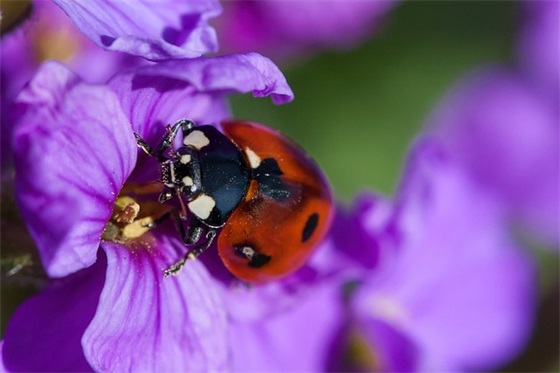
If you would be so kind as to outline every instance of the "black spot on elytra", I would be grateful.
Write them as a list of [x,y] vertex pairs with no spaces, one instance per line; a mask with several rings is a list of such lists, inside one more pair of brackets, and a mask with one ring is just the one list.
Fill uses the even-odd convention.
[[312,213],[308,218],[302,232],[302,242],[305,242],[311,237],[315,230],[318,224],[319,216],[317,213]]
[[282,202],[289,198],[292,192],[289,186],[280,177],[283,173],[275,159],[271,158],[266,158],[261,163],[252,173],[252,178],[258,182],[260,192],[264,195],[278,202]]
[[278,202],[282,202],[291,196],[291,191],[288,185],[281,179],[277,176],[259,176],[255,179],[259,182],[259,192],[268,197],[273,199]]
[[271,175],[283,175],[283,173],[279,166],[277,162],[274,158],[266,158],[260,163],[258,167],[254,170],[255,174],[262,175],[270,176]]
[[255,268],[259,268],[265,265],[266,264],[270,261],[271,257],[267,255],[256,253],[250,261],[248,265],[251,267]]

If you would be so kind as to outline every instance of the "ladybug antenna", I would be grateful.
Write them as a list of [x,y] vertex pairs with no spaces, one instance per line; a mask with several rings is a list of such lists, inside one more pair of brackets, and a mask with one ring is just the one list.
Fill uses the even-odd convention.
[[[171,142],[175,138],[176,132],[177,131],[168,124],[167,123],[166,128],[167,132]],[[169,152],[172,157],[175,157],[177,153],[173,146],[169,146]],[[183,209],[184,211],[184,207],[182,203],[181,202]],[[179,127],[177,126],[176,126],[177,128]]]

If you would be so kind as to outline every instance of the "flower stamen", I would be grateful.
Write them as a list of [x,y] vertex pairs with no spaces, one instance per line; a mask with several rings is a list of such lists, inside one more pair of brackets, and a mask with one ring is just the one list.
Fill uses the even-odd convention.
[[[146,240],[145,234],[168,217],[175,206],[165,204],[161,204],[152,200],[140,200],[129,195],[120,195],[115,202],[113,209],[113,213],[102,235],[102,239],[116,242],[124,244],[138,243],[138,240]],[[143,187],[139,186],[138,190],[141,193],[133,193],[137,191],[134,185],[128,185],[120,192],[131,192],[131,194],[142,194]]]

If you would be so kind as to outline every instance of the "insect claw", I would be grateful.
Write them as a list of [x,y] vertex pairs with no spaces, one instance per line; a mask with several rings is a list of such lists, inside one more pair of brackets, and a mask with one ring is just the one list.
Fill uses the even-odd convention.
[[142,149],[145,153],[153,157],[155,157],[151,148],[147,143],[140,135],[135,132],[133,132],[137,142],[137,146]]
[[164,271],[164,275],[165,277],[169,277],[171,275],[175,276],[180,272],[184,265],[187,259],[187,257],[183,257],[180,261],[172,265],[171,267]]
[[195,260],[203,252],[210,246],[216,236],[216,231],[213,230],[208,232],[206,236],[208,240],[204,244],[200,245],[189,251],[176,263],[174,264],[168,269],[164,271],[165,277],[172,275],[177,275],[181,270],[184,266],[187,260]]

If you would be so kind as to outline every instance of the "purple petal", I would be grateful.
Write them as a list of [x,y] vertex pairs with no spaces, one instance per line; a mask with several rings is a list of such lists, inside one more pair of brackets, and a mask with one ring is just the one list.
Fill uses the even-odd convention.
[[172,58],[182,58],[197,57],[205,53],[218,51],[215,30],[208,25],[208,20],[220,14],[221,8],[217,0],[200,0],[188,2],[180,2],[169,0],[155,2],[149,1],[141,1],[129,2],[104,0],[91,3],[80,2],[65,0],[54,0],[56,4],[63,9],[83,33],[99,46],[114,51],[123,52],[155,61]]
[[386,0],[370,1],[326,1],[307,0],[303,1],[256,1],[226,2],[224,9],[224,15],[217,20],[221,39],[225,48],[233,52],[247,52],[256,51],[272,56],[285,58],[297,53],[305,54],[320,48],[348,48],[367,38],[379,24],[379,20],[397,1]]
[[231,320],[241,322],[253,322],[257,323],[282,314],[287,313],[314,294],[317,288],[334,283],[341,284],[355,272],[356,265],[339,253],[332,239],[327,237],[317,248],[306,264],[294,273],[278,281],[253,286],[249,286],[235,278],[226,270],[217,254],[217,250],[207,251],[202,259],[209,271],[219,282],[229,315]]
[[[352,266],[363,267],[364,270],[369,271],[376,268],[379,263],[380,257],[380,249],[381,241],[393,209],[390,202],[372,193],[362,193],[355,200],[349,211],[342,211],[336,216],[332,231],[335,241],[337,247],[347,258],[353,262]],[[350,228],[352,233],[348,234]]]
[[2,174],[4,176],[10,167],[13,160],[10,144],[14,122],[14,114],[11,106],[14,98],[21,89],[33,74],[36,66],[30,55],[29,50],[31,46],[22,30],[16,30],[3,36],[0,45],[0,59],[2,62],[2,67],[0,70],[1,88],[0,107],[1,132],[0,141],[0,158]]
[[14,86],[19,90],[32,76],[41,63],[47,60],[57,60],[63,62],[87,82],[104,82],[118,71],[142,64],[148,64],[146,60],[121,53],[114,53],[98,47],[89,39],[80,33],[74,24],[60,8],[50,1],[34,1],[31,17],[19,28],[8,34],[3,39],[0,48],[2,56],[2,73],[6,72],[5,80],[8,84],[9,88]]
[[430,363],[430,369],[445,370],[485,370],[495,368],[509,360],[521,350],[529,337],[534,316],[535,284],[533,263],[513,244],[504,224],[504,218],[500,203],[484,192],[459,168],[452,164],[438,149],[422,143],[416,150],[399,196],[399,209],[397,220],[402,239],[398,258],[391,276],[372,282],[357,295],[358,308],[374,317],[381,318],[407,332],[420,347]]
[[217,123],[224,118],[229,117],[230,111],[225,97],[214,93],[196,90],[186,82],[172,79],[161,76],[145,76],[132,73],[124,75],[119,75],[110,81],[110,86],[117,94],[121,102],[122,108],[132,124],[134,131],[138,133],[151,144],[157,144],[165,132],[165,125],[174,123],[179,119],[188,118],[200,124]]
[[8,370],[5,365],[3,361],[4,359],[4,340],[0,341],[0,372],[8,372]]
[[227,332],[225,308],[212,281],[203,265],[197,261],[190,261],[177,277],[163,278],[163,270],[176,261],[184,248],[180,242],[163,237],[154,237],[149,247],[132,248],[105,241],[102,245],[107,254],[108,262],[106,282],[100,298],[98,310],[92,322],[84,334],[83,343],[86,357],[96,371],[222,371],[227,369]]
[[1,371],[25,371],[29,372],[46,371],[92,371],[84,355],[81,342],[82,336],[86,328],[94,316],[105,279],[105,255],[101,254],[96,265],[80,271],[62,279],[55,280],[42,292],[26,301],[16,310],[5,331],[2,352],[3,363],[6,369]]
[[505,202],[512,207],[512,212],[532,229],[554,243],[558,243],[559,210],[560,200],[559,196],[560,164],[558,156],[560,129],[557,116],[545,102],[517,77],[507,71],[496,69],[490,69],[477,72],[467,77],[447,96],[436,110],[430,122],[438,136],[443,139],[452,154],[460,160],[474,175],[481,183],[503,197]]
[[270,95],[274,103],[279,104],[290,102],[293,98],[293,93],[280,70],[271,60],[255,53],[220,56],[209,58],[200,58],[188,60],[177,60],[165,61],[156,65],[148,66],[137,70],[136,75],[156,76],[170,78],[189,83],[195,91],[213,93],[218,96],[233,93],[245,93],[252,92],[255,97],[265,97]]
[[121,187],[133,168],[136,160],[136,143],[129,123],[123,114],[115,94],[105,87],[86,85],[61,65],[56,63],[47,63],[42,66],[34,78],[18,97],[19,107],[22,113],[14,132],[13,144],[16,157],[16,197],[20,210],[37,245],[46,271],[50,276],[61,277],[92,264],[95,260],[101,235],[112,212],[113,205]]
[[32,9],[32,14],[21,26],[2,36],[0,47],[2,94],[1,129],[2,133],[0,150],[1,154],[2,170],[6,171],[12,160],[10,142],[15,121],[13,117],[11,104],[18,93],[31,78],[44,60],[59,60],[63,62],[87,82],[104,82],[118,71],[142,64],[148,64],[146,60],[121,53],[116,53],[100,48],[82,34],[60,8],[50,1],[34,1]]
[[412,322],[416,324],[413,332],[418,338],[421,344],[427,346],[428,354],[441,358],[440,364],[445,367],[456,367],[461,370],[477,371],[498,368],[519,354],[527,343],[532,330],[533,310],[535,302],[532,274],[529,268],[529,260],[511,247],[506,247],[510,252],[482,260],[455,258],[465,262],[460,265],[453,266],[453,273],[443,275],[441,280],[433,280],[439,287],[437,296],[420,293],[411,306],[411,312],[417,314]]
[[[165,125],[175,123],[178,119],[189,118],[199,124],[215,124],[231,116],[226,95],[235,92],[244,93],[252,91],[257,98],[272,95],[273,101],[280,103],[291,101],[293,95],[283,75],[271,61],[257,54],[228,56],[168,61],[150,67],[140,68],[130,73],[117,75],[108,84],[118,95],[123,109],[134,129],[138,133],[150,144],[157,144],[165,132]],[[133,177],[135,181],[153,180],[155,176],[148,171],[156,168],[150,167],[138,167]],[[138,162],[143,166],[145,156]]]
[[[342,314],[343,306],[341,288],[334,283],[325,283],[314,288],[292,308],[260,320],[233,320],[230,326],[230,337],[231,353],[233,358],[234,370],[242,372],[257,371],[323,371],[329,358],[330,347],[335,341],[335,337],[343,319]],[[247,312],[251,312],[251,305],[246,305]],[[262,300],[267,302],[271,301],[266,295]],[[254,292],[259,293],[260,289],[255,287]]]
[[560,88],[560,31],[560,3],[557,1],[524,1],[522,5],[524,20],[519,43],[519,55],[524,71],[549,97],[547,99],[555,106],[558,111]]
[[373,369],[379,372],[408,372],[419,371],[421,354],[419,353],[417,344],[412,341],[409,336],[403,333],[390,324],[380,320],[372,318],[366,318],[358,322],[355,326],[358,338],[363,338],[371,350],[373,367],[360,367]]

